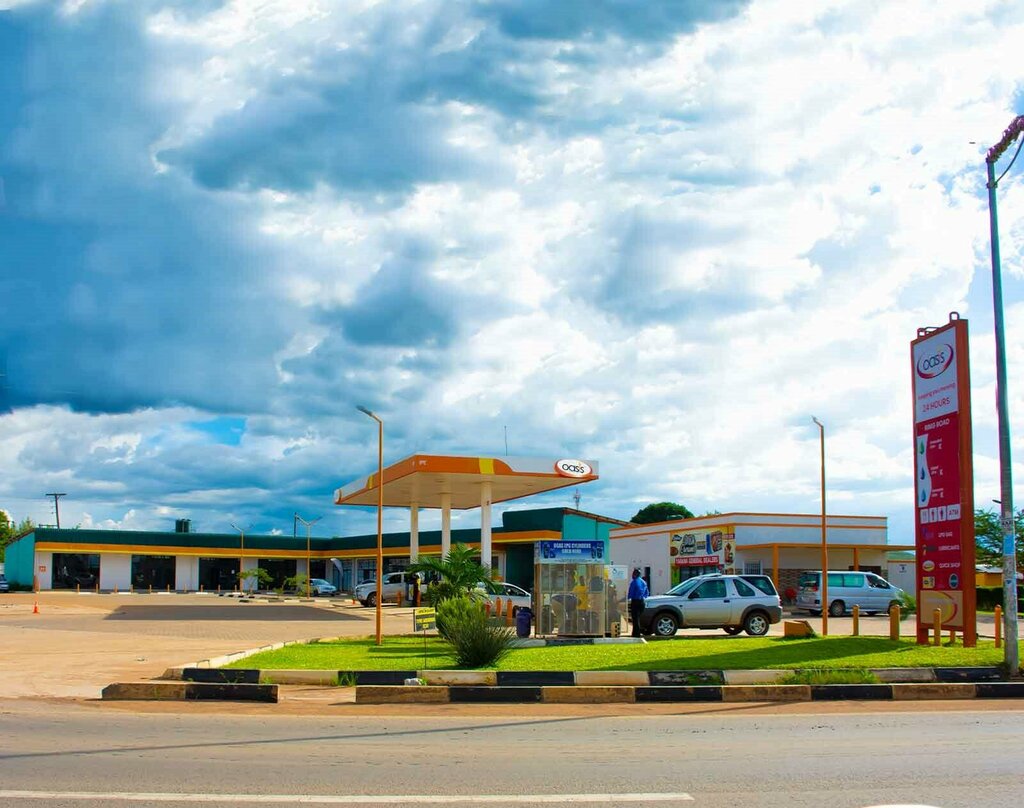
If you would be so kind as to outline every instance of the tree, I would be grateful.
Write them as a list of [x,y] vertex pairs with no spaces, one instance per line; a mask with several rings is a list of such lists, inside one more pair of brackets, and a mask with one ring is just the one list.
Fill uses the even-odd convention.
[[270,586],[273,581],[273,577],[266,569],[260,568],[256,568],[237,573],[242,591],[245,592],[247,582],[251,579],[255,579],[255,590],[264,589]]
[[694,514],[683,505],[671,502],[660,502],[651,504],[639,510],[630,521],[636,524],[648,524],[673,520],[693,518]]
[[[993,510],[975,510],[975,551],[976,561],[980,564],[1001,567],[1003,558],[1001,516]],[[1024,509],[1015,512],[1016,559],[1018,571],[1024,570]]]
[[436,576],[439,580],[431,584],[426,593],[427,602],[433,605],[445,600],[460,597],[477,597],[477,584],[490,582],[493,578],[493,572],[477,560],[477,551],[457,542],[443,558],[433,557],[426,557],[409,567],[410,572],[424,573],[432,577]]
[[6,547],[14,538],[19,536],[32,530],[35,526],[30,518],[25,518],[19,523],[15,523],[7,511],[0,509],[0,562],[5,561],[5,551]]

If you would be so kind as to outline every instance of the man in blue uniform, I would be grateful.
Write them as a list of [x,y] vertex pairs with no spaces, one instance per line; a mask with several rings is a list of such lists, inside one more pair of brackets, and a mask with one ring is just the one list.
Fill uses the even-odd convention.
[[649,590],[646,581],[642,578],[640,569],[633,569],[632,578],[627,593],[629,613],[632,624],[632,637],[641,637],[640,626],[640,616],[644,609],[646,599],[649,595]]

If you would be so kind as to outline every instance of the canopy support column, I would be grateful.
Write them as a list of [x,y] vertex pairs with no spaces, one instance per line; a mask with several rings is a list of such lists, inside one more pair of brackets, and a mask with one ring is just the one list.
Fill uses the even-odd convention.
[[489,480],[481,483],[481,563],[486,567],[490,568],[492,558],[491,509],[492,485]]
[[859,548],[855,547],[853,551],[853,566],[854,570],[860,570]]
[[442,558],[449,554],[451,547],[451,493],[441,493],[441,550]]
[[777,591],[780,591],[779,557],[779,546],[777,543],[772,545],[772,573],[773,583]]
[[410,562],[414,563],[418,561],[419,553],[419,535],[418,514],[419,508],[417,503],[413,502],[410,507]]

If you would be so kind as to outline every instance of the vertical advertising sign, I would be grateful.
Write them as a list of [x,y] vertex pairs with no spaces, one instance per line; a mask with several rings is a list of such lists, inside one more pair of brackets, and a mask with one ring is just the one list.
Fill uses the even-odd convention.
[[943,628],[962,631],[965,646],[976,645],[975,556],[973,480],[967,321],[952,313],[948,325],[929,331],[919,328],[918,337],[911,343],[914,414],[915,498],[917,610],[917,642],[927,643],[935,608],[940,611]]

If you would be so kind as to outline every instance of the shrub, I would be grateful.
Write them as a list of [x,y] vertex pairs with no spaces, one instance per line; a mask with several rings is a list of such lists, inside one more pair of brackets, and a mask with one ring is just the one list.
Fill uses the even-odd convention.
[[[976,588],[977,598],[976,605],[978,610],[985,611],[993,611],[996,605],[1003,606],[1003,590],[1002,586],[980,586]],[[1024,589],[1018,586],[1018,603],[1024,602]]]
[[903,591],[900,596],[900,601],[901,619],[916,612],[917,608],[916,599],[910,592]]
[[489,619],[482,604],[471,600],[467,596],[443,601],[437,605],[437,627],[442,639],[452,647],[457,665],[464,668],[476,668],[494,665],[508,653],[515,638],[515,630],[493,622]]

